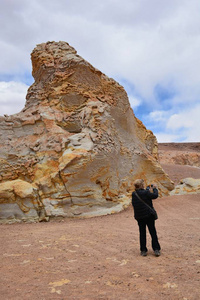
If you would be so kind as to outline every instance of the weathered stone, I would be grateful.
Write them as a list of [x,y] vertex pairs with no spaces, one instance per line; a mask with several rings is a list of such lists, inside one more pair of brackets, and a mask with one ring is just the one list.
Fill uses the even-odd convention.
[[[130,203],[130,194],[133,188],[133,181],[140,176],[148,183],[155,182],[158,186],[161,195],[173,189],[173,184],[163,170],[157,160],[157,142],[153,133],[145,128],[141,121],[136,118],[130,106],[126,92],[118,83],[103,74],[77,55],[76,50],[64,42],[48,42],[37,46],[32,52],[33,74],[35,81],[28,91],[25,107],[20,113],[0,118],[0,162],[1,166],[0,177],[1,182],[0,191],[2,195],[0,203],[8,206],[1,208],[1,219],[11,218],[15,219],[41,219],[41,215],[52,216],[87,216],[100,215],[119,211]],[[23,208],[24,201],[29,202],[27,213]],[[7,192],[6,184],[10,185]],[[35,211],[32,216],[29,212]]]
[[175,189],[170,192],[170,195],[176,195],[191,194],[195,194],[200,193],[200,179],[188,178],[184,178],[186,179],[182,179],[179,184],[175,187]]
[[0,219],[7,219],[9,223],[19,220],[24,220],[37,221],[46,216],[43,209],[43,205],[39,199],[38,192],[36,188],[35,188],[29,183],[18,179],[18,180],[7,181],[0,184]]

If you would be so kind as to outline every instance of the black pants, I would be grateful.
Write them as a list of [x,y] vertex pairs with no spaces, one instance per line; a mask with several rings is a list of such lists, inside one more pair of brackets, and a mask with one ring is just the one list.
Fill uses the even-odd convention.
[[140,250],[143,251],[148,251],[147,247],[146,246],[146,225],[148,228],[149,232],[151,236],[152,242],[152,247],[155,252],[155,250],[159,250],[161,249],[160,244],[159,244],[156,230],[155,225],[155,221],[153,217],[152,216],[147,218],[139,220],[138,219],[138,223],[140,235]]

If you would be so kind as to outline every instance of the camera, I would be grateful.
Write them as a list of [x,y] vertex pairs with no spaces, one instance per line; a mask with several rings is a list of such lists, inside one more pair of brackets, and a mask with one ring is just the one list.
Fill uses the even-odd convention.
[[148,189],[153,188],[153,184],[147,186],[146,190],[150,190]]

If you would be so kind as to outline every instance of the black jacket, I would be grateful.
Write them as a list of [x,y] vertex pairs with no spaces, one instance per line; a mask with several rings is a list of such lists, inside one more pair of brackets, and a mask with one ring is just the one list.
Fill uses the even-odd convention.
[[[132,194],[132,203],[134,210],[134,216],[136,220],[137,220],[149,217],[151,214],[150,210],[142,201],[138,199],[134,191]],[[148,190],[142,189],[135,190],[141,199],[145,202],[151,207],[153,208],[153,206],[152,199],[156,199],[158,196],[158,191],[155,187],[153,190],[153,193]]]

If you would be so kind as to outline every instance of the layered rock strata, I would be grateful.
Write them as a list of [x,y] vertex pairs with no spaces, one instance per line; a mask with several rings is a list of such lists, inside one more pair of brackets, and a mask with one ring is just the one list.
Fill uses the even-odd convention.
[[96,69],[76,53],[76,50],[64,42],[48,42],[37,46],[32,53],[33,75],[35,82],[28,90],[25,107],[20,113],[10,116],[0,117],[0,216],[1,220],[14,221],[31,221],[46,220],[50,217],[62,216],[67,217],[101,215],[119,211],[130,203],[130,196],[133,186],[133,181],[137,178],[144,178],[147,183],[155,182],[158,186],[161,195],[173,189],[173,184],[163,170],[157,160],[157,142],[155,136],[135,117],[130,105],[126,92],[122,86]]

